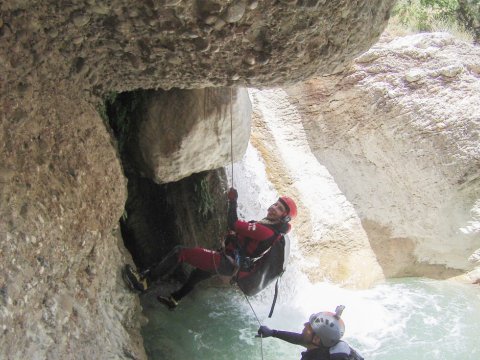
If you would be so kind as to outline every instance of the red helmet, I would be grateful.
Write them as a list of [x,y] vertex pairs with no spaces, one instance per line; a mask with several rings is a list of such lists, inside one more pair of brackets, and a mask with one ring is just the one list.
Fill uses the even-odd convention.
[[290,197],[284,196],[279,197],[279,201],[283,204],[287,211],[287,216],[283,219],[287,222],[293,219],[297,216],[297,207],[294,201]]

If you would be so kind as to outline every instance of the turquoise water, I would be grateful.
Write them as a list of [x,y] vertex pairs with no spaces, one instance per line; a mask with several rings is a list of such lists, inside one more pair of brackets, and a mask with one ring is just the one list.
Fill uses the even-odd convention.
[[[333,309],[339,303],[347,305],[343,315],[346,326],[345,339],[362,353],[366,359],[411,360],[453,359],[480,360],[480,287],[452,282],[414,278],[388,281],[372,289],[359,291],[347,290],[328,283],[310,284],[305,280],[283,281],[281,288],[281,295],[272,319],[267,318],[273,291],[269,289],[260,296],[251,299],[251,303],[261,323],[276,329],[300,332],[310,313]],[[157,303],[154,296],[145,296],[142,300],[144,311],[150,321],[142,330],[149,359],[263,359],[287,359],[299,359],[302,347],[289,344],[275,338],[259,339],[254,336],[259,325],[256,318],[243,295],[234,289],[203,288],[196,291],[184,300],[174,312],[168,311]]]

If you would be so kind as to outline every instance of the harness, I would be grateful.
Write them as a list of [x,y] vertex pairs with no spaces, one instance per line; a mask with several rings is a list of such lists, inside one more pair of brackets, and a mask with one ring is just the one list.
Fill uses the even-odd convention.
[[[269,245],[253,253],[257,256],[245,256],[249,242],[247,237],[245,243],[240,248],[237,238],[232,236],[228,238],[236,247],[233,251],[233,256],[229,256],[225,251],[223,256],[227,257],[234,267],[234,271],[231,277],[230,281],[232,285],[237,285],[245,296],[253,296],[267,286],[273,281],[276,281],[274,297],[268,318],[272,317],[278,294],[279,279],[285,270],[285,264],[288,257],[289,241],[286,233],[289,229],[289,225],[279,224],[261,224],[273,230],[274,234],[261,242]],[[282,233],[281,230],[287,230]]]
[[[269,245],[264,249],[260,248],[260,253],[257,247],[254,252],[254,256],[247,256],[247,250],[249,245],[252,240],[251,238],[245,237],[243,247],[238,242],[238,237],[231,235],[226,237],[236,246],[233,250],[233,257],[224,252],[224,254],[234,267],[235,270],[232,276],[232,280],[235,281],[239,271],[246,272],[250,272],[254,271],[256,263],[266,254],[270,251],[274,243],[283,237],[286,234],[281,232],[278,225],[269,224],[265,224],[261,224],[271,229],[275,233],[261,242]],[[250,223],[254,223],[256,221],[250,221]]]

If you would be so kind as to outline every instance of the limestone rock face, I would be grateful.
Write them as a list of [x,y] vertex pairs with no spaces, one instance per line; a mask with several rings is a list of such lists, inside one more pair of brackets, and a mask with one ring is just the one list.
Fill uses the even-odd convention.
[[145,97],[138,113],[139,130],[138,135],[138,142],[135,147],[130,146],[131,151],[136,153],[136,162],[142,174],[158,183],[165,183],[177,181],[188,176],[193,173],[220,168],[230,163],[232,155],[234,160],[242,157],[245,152],[249,139],[250,134],[251,104],[246,89],[211,88],[192,90],[178,90],[150,92]]
[[149,1],[112,0],[62,1],[27,1],[5,0],[0,3],[0,254],[0,358],[62,358],[73,353],[79,358],[146,358],[139,337],[138,319],[135,315],[139,308],[134,296],[127,293],[119,277],[119,268],[127,259],[114,234],[126,202],[125,181],[115,146],[97,112],[98,97],[112,91],[252,85],[265,86],[298,81],[314,74],[335,72],[375,42],[385,26],[394,0],[335,1],[177,0]]
[[290,90],[303,117],[303,124],[313,150],[319,161],[329,169],[341,189],[359,214],[372,246],[387,276],[422,275],[443,277],[455,274],[448,269],[470,270],[469,256],[480,246],[478,206],[480,200],[480,95],[479,48],[457,40],[445,33],[415,35],[380,43],[355,61],[354,65],[342,75],[322,77]]
[[122,286],[119,270],[121,265],[127,258],[117,236],[118,221],[126,198],[125,180],[111,138],[95,108],[81,98],[75,88],[66,88],[59,85],[46,91],[33,91],[27,99],[3,98],[0,122],[0,151],[2,155],[0,167],[0,359],[43,358],[59,359],[73,352],[77,358],[133,357],[145,358],[142,341],[137,330],[139,326],[135,311],[139,309],[139,301]]
[[366,288],[384,279],[382,270],[369,243],[367,235],[354,208],[341,192],[330,173],[317,159],[311,151],[309,141],[309,135],[304,128],[302,116],[291,103],[288,94],[282,89],[252,91],[254,110],[254,130],[252,134],[252,144],[257,149],[264,161],[268,178],[280,194],[285,194],[295,199],[298,207],[298,216],[293,222],[294,235],[297,240],[301,260],[298,266],[305,272],[313,283],[326,279],[353,288]]
[[370,47],[378,38],[387,22],[394,0],[327,1],[292,0],[232,0],[140,1],[121,0],[103,1],[98,0],[62,2],[54,1],[24,1],[6,0],[1,3],[0,36],[0,61],[4,86],[22,90],[36,82],[67,80],[84,89],[93,89],[96,93],[155,88],[197,88],[244,84],[260,86],[298,81],[317,73],[330,73],[343,67],[345,63]]

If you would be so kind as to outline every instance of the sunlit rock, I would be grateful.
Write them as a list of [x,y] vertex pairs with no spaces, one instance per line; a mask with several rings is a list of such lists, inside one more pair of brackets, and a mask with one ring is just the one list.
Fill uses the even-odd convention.
[[259,152],[264,160],[268,178],[280,194],[285,194],[295,199],[299,210],[297,218],[293,221],[294,233],[297,242],[301,259],[298,265],[302,271],[306,273],[312,282],[316,282],[325,280],[355,288],[367,288],[384,279],[382,271],[368,241],[368,237],[354,208],[339,189],[334,179],[323,164],[319,163],[310,148],[308,131],[304,128],[302,116],[290,102],[288,94],[282,88],[273,90],[251,91],[254,107],[254,130],[252,134],[252,144]]
[[480,196],[480,100],[480,79],[475,69],[480,57],[480,49],[443,33],[415,35],[378,44],[362,57],[347,71],[341,75],[318,78],[290,91],[301,114],[309,142],[318,160],[328,168],[341,190],[355,207],[372,246],[387,276],[424,275],[436,277],[447,277],[472,268],[467,258],[480,246],[479,219],[476,209]]

